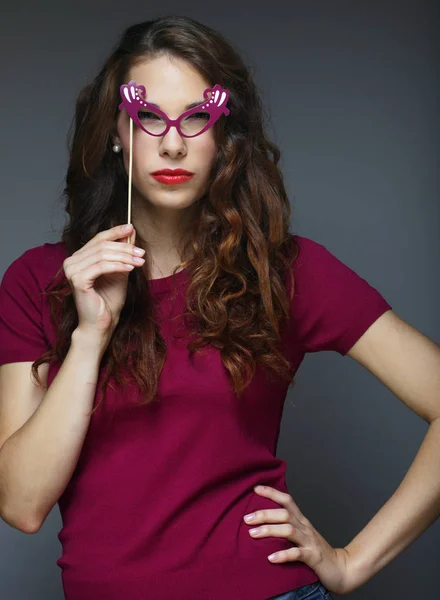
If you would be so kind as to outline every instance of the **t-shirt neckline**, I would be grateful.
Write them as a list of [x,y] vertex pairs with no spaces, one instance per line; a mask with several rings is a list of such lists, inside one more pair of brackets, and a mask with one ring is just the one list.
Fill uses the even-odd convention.
[[174,286],[174,281],[178,286],[184,281],[186,273],[186,269],[185,268],[173,274],[165,277],[152,279],[148,280],[149,289],[153,293],[168,291],[172,290]]

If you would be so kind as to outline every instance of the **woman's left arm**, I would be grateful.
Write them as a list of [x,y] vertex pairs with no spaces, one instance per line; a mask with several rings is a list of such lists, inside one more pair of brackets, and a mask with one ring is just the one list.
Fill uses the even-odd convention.
[[371,372],[383,383],[409,408],[429,424],[428,430],[414,460],[397,490],[365,527],[344,549],[348,555],[349,589],[355,589],[367,581],[388,564],[423,533],[440,515],[440,347],[390,310],[384,313],[364,334],[347,354]]
[[347,353],[351,357],[372,373],[409,408],[429,424],[429,428],[414,460],[397,490],[363,529],[349,544],[342,548],[333,548],[320,534],[298,507],[291,495],[267,486],[257,493],[270,498],[284,507],[279,509],[265,509],[256,512],[252,524],[263,525],[256,533],[248,532],[255,537],[277,536],[286,538],[298,546],[276,553],[273,562],[303,561],[313,569],[328,590],[340,594],[347,594],[364,584],[388,564],[425,531],[440,515],[440,347],[390,310],[384,313],[372,324]]

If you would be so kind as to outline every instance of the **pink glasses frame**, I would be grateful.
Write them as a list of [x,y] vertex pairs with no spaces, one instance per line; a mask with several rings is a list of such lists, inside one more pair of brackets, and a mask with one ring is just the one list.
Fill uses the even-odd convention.
[[[155,137],[161,137],[165,135],[173,125],[175,126],[181,136],[190,138],[195,137],[201,134],[214,124],[220,117],[223,113],[226,117],[230,112],[226,105],[229,97],[229,92],[218,84],[211,88],[206,88],[203,94],[207,101],[183,113],[176,119],[171,119],[162,111],[145,100],[146,88],[142,85],[137,85],[134,80],[130,80],[128,84],[124,84],[120,86],[120,93],[122,100],[118,107],[121,110],[125,109],[136,125],[146,133]],[[197,134],[190,136],[183,133],[180,128],[180,122],[183,118],[201,111],[208,112],[210,116],[209,120],[205,127]],[[142,124],[139,120],[138,113],[140,110],[145,111],[149,110],[161,116],[166,121],[166,128],[164,132],[160,134],[153,134],[145,130]],[[207,97],[209,92],[212,92],[211,97],[208,101]]]

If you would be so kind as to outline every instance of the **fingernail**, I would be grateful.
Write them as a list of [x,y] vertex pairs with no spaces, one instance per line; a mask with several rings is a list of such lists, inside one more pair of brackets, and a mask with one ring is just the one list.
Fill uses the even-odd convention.
[[252,521],[253,520],[255,515],[252,513],[253,514],[246,515],[244,518],[245,521],[248,522]]

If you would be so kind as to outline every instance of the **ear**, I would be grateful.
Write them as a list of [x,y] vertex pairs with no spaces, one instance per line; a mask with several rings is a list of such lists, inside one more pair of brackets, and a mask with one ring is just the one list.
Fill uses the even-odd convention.
[[112,144],[121,144],[120,137],[119,139],[117,127],[116,123],[115,123],[110,133]]

